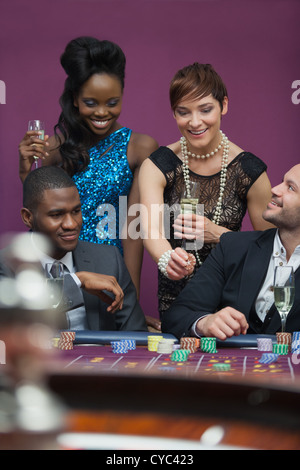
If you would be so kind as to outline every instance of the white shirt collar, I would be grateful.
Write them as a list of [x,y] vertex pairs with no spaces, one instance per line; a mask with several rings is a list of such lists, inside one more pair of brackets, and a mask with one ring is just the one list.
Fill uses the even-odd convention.
[[276,234],[274,239],[273,250],[273,255],[275,258],[284,256],[285,259],[286,257],[286,251],[281,241],[278,230],[277,229]]
[[[276,234],[274,239],[273,248],[273,256],[274,258],[278,258],[280,257],[286,260],[286,250],[281,241],[278,229],[277,228]],[[298,245],[295,249],[293,253],[293,255],[300,255],[300,245]]]

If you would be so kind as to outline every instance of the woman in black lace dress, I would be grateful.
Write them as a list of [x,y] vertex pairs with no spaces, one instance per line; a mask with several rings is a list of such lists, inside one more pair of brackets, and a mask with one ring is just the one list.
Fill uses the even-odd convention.
[[[228,97],[226,88],[221,78],[209,64],[195,63],[177,72],[170,85],[170,102],[178,128],[182,136],[179,141],[155,151],[142,165],[139,178],[141,202],[145,209],[142,213],[144,245],[159,267],[159,283],[158,292],[160,317],[200,266],[225,231],[239,231],[247,209],[254,230],[263,230],[270,228],[270,224],[263,220],[261,215],[271,197],[271,187],[266,171],[266,164],[253,154],[245,151],[228,139],[220,129],[221,119],[228,111]],[[193,184],[196,183],[198,204],[203,204],[203,215],[191,214],[177,215],[173,208],[179,205],[182,197],[192,197]],[[166,207],[172,207],[167,216],[157,217],[157,208],[164,203]],[[183,245],[186,238],[189,245]],[[182,245],[190,248],[183,250]]]

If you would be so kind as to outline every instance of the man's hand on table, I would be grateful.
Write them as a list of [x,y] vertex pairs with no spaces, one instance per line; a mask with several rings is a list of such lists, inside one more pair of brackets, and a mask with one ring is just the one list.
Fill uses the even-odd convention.
[[235,309],[231,307],[226,307],[213,314],[208,315],[202,318],[198,321],[196,326],[196,330],[201,336],[212,337],[222,340],[233,336],[237,336],[241,334],[246,334],[249,326],[245,317],[244,314]]

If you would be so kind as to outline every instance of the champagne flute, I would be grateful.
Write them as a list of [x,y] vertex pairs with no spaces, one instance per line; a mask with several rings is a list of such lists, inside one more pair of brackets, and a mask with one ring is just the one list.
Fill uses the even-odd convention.
[[275,305],[281,318],[282,332],[285,331],[287,315],[292,307],[294,301],[295,291],[295,285],[294,272],[293,267],[289,266],[278,266],[275,268],[274,283],[274,297]]
[[[39,131],[40,133],[38,137],[39,139],[44,140],[45,127],[44,122],[43,122],[39,120],[30,120],[28,123],[28,130],[30,131],[34,130],[35,131]],[[36,156],[34,156],[35,164],[35,168],[38,168],[38,159],[40,159]]]
[[61,301],[63,296],[64,274],[64,267],[63,263],[55,261],[54,263],[46,263],[45,267],[46,275],[46,282],[51,304],[53,308],[57,308]]
[[[195,214],[204,215],[199,213],[200,207],[199,203],[198,205],[200,190],[200,182],[190,182],[190,190],[188,195],[185,185],[181,194],[180,204],[181,210],[181,214]],[[202,245],[198,247],[197,240],[188,241],[190,240],[183,238],[182,245],[183,250],[192,250],[201,249]]]

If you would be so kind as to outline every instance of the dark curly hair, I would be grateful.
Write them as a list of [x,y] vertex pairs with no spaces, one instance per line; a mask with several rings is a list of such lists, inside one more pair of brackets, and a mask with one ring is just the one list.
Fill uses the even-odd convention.
[[[121,48],[114,43],[107,40],[99,40],[95,38],[86,36],[87,37],[80,37],[69,42],[60,60],[67,76],[63,93],[60,99],[60,103],[62,111],[57,124],[54,129],[56,135],[60,141],[60,150],[63,168],[71,175],[85,168],[89,162],[88,148],[92,145],[94,137],[91,130],[83,123],[77,109],[74,105],[74,99],[78,94],[82,86],[93,74],[104,73],[117,77],[120,81],[123,90],[124,86],[126,58]],[[59,132],[64,136],[64,142],[59,136]]]
[[43,198],[44,191],[71,187],[76,187],[76,185],[72,179],[62,168],[54,166],[43,166],[30,172],[26,178],[23,185],[23,206],[31,211],[35,211],[37,207]]

